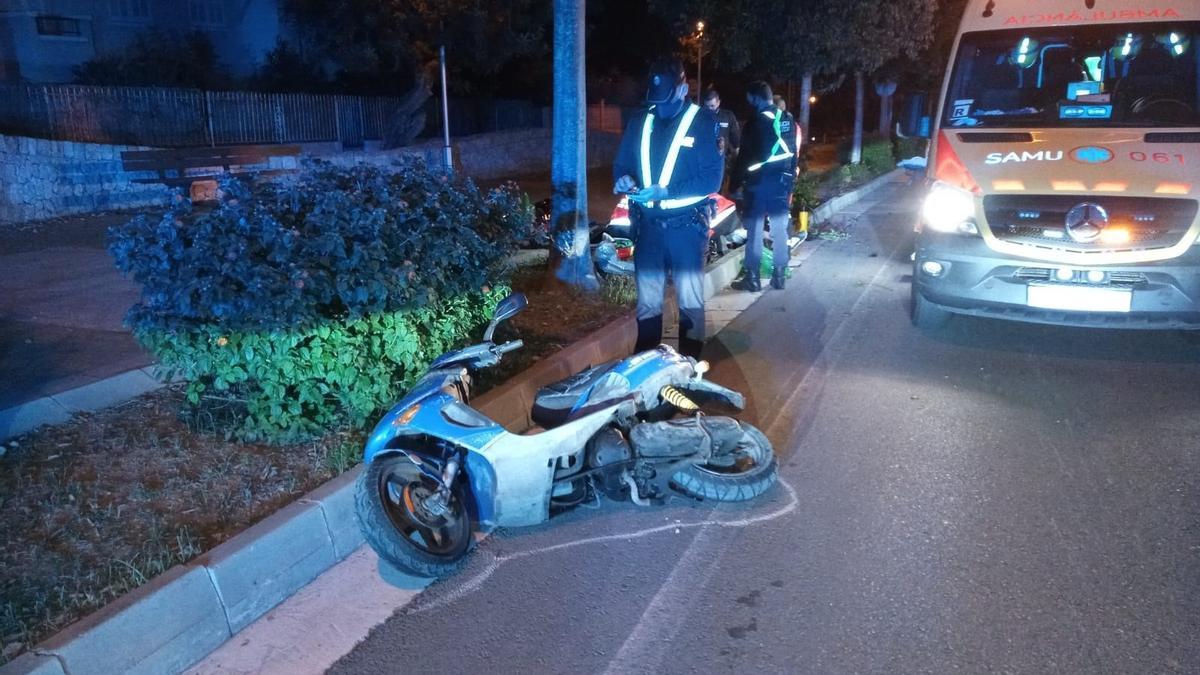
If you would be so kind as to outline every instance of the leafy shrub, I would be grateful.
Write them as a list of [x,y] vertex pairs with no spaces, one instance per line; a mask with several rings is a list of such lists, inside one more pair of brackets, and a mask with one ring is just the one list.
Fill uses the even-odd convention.
[[870,180],[874,175],[871,169],[864,163],[862,164],[849,164],[842,166],[838,169],[837,180],[839,187],[844,190],[855,187]]
[[425,305],[437,298],[479,291],[527,233],[531,216],[519,191],[511,184],[484,195],[470,182],[456,182],[414,160],[388,170],[365,166],[340,168],[316,162],[293,181],[248,186],[238,180],[223,181],[221,201],[214,211],[196,215],[186,200],[180,200],[157,221],[142,215],[110,231],[109,248],[119,269],[143,286],[142,299],[127,317],[134,328],[178,329],[215,323],[226,330],[294,327]]
[[470,181],[456,181],[409,160],[388,171],[373,167],[336,168],[326,163],[312,164],[294,180],[249,186],[236,180],[223,181],[221,201],[213,211],[198,214],[181,198],[157,221],[141,215],[109,232],[109,248],[120,270],[143,286],[142,300],[129,311],[128,320],[137,338],[156,356],[166,372],[188,381],[188,400],[196,406],[223,402],[235,411],[235,434],[243,438],[299,439],[341,422],[361,425],[415,380],[427,363],[487,320],[501,291],[488,289],[510,253],[527,234],[532,214],[514,185],[483,194]]
[[896,168],[892,145],[890,138],[877,136],[864,138],[862,153],[862,164],[866,166],[872,175],[881,175]]
[[138,340],[157,357],[166,374],[187,380],[187,398],[191,405],[224,409],[233,435],[242,439],[297,440],[319,434],[338,424],[365,425],[415,383],[430,361],[463,340],[491,316],[496,303],[509,291],[503,286],[486,291],[449,297],[427,307],[374,313],[362,317],[303,328],[254,331],[225,330],[214,323],[177,331],[154,329],[135,330]]
[[[868,167],[875,175],[879,175],[895,168],[892,145],[890,138],[886,136],[872,135],[865,135],[863,141],[861,163]],[[852,138],[847,138],[840,141],[837,151],[840,164],[849,165],[852,149]]]
[[827,173],[815,172],[806,172],[798,176],[794,185],[792,206],[794,215],[800,211],[813,211],[820,203],[818,191],[821,184],[827,177]]
[[893,141],[894,157],[898,161],[915,157],[923,157],[927,154],[928,144],[928,139],[914,137],[902,138],[897,137]]

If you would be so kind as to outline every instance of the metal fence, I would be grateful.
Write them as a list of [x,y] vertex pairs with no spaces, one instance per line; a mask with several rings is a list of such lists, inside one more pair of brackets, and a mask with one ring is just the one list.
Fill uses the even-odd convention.
[[17,85],[0,85],[0,133],[71,141],[173,147],[238,144],[291,143],[339,141],[348,147],[360,147],[364,140],[382,139],[390,118],[400,105],[398,98],[302,94],[270,94],[246,92],[211,92],[184,89],[108,87],[76,85]]

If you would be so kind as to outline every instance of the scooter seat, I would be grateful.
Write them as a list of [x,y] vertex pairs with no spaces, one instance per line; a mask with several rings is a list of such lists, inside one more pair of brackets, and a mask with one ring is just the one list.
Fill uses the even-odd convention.
[[560,426],[606,402],[618,400],[626,396],[630,389],[628,380],[619,374],[612,372],[619,362],[615,361],[587,369],[557,382],[542,387],[537,393],[530,415],[532,422],[546,429]]

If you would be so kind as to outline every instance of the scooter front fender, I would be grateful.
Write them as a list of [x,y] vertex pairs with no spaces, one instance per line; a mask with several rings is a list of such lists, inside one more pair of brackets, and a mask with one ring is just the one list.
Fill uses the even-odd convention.
[[474,494],[478,504],[480,521],[489,525],[511,527],[536,525],[548,519],[555,468],[559,460],[578,453],[590,438],[610,422],[621,408],[632,403],[622,402],[582,417],[562,426],[533,435],[518,435],[505,432],[486,447],[469,453],[467,466]]

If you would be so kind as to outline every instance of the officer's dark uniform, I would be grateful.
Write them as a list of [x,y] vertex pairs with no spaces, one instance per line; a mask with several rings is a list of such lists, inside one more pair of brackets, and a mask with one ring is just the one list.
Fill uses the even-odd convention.
[[719,137],[723,142],[724,150],[723,160],[727,179],[732,177],[733,163],[737,156],[741,143],[741,132],[740,125],[734,113],[726,108],[719,108],[716,114]]
[[757,290],[763,243],[764,219],[769,218],[772,232],[774,271],[773,285],[781,289],[790,252],[787,244],[790,215],[790,202],[797,166],[795,122],[790,113],[771,106],[754,114],[744,129],[741,148],[735,165],[732,189],[744,187],[745,199],[743,221],[748,232],[747,249],[744,263],[747,284],[753,290]]
[[723,161],[717,146],[717,121],[712,112],[685,101],[678,114],[663,120],[652,109],[633,117],[625,131],[614,164],[614,180],[627,175],[637,179],[639,186],[665,185],[669,192],[667,198],[644,206],[631,203],[630,214],[636,238],[634,257],[637,298],[638,336],[635,351],[642,351],[657,346],[661,342],[665,288],[668,270],[675,285],[680,315],[680,352],[698,359],[705,335],[703,267],[708,243],[709,195],[719,188],[723,173]]

